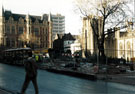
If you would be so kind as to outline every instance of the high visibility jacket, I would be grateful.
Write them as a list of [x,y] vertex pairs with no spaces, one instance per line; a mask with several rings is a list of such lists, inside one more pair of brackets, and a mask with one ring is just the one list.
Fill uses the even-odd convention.
[[36,62],[37,61],[39,60],[39,56],[37,54],[35,57]]

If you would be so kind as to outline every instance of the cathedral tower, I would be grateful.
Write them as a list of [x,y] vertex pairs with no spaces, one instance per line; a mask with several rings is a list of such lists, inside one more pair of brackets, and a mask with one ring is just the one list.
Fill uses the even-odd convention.
[[4,9],[2,5],[0,5],[0,44],[1,46],[4,42],[3,36],[4,30]]

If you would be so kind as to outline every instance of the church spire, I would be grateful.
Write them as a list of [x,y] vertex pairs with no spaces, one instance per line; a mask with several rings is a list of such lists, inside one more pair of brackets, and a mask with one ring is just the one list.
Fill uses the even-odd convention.
[[52,21],[51,12],[49,14],[48,21]]
[[4,9],[2,3],[0,6],[0,16],[3,17],[4,15]]

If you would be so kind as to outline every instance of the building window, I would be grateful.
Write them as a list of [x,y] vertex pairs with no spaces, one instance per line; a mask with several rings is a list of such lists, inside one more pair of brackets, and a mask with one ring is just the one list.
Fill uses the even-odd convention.
[[48,30],[47,27],[45,32],[47,33],[45,34],[48,34]]
[[11,42],[12,47],[15,47],[15,39],[13,38]]
[[21,41],[18,41],[18,47],[23,47],[24,45],[25,44]]
[[0,26],[0,32],[2,32],[3,34],[2,25],[0,25]]
[[57,30],[53,30],[53,32],[59,32]]
[[46,42],[46,44],[46,49],[48,46]]
[[15,26],[12,26],[12,34],[15,34]]
[[60,24],[58,25],[62,27],[64,25]]
[[8,37],[6,40],[6,46],[9,47],[10,47],[10,39]]
[[18,34],[23,34],[23,27],[19,27],[19,31]]
[[35,35],[39,35],[39,29],[38,28],[34,28],[34,33]]
[[127,56],[130,57],[131,55],[131,45],[129,41],[127,43]]
[[120,56],[123,57],[124,53],[123,48],[123,44],[122,43],[118,44],[120,45],[119,48],[120,52]]
[[10,34],[10,26],[6,26],[6,34]]
[[58,26],[58,24],[54,23],[53,22],[53,26]]
[[43,35],[44,33],[44,27],[42,33]]

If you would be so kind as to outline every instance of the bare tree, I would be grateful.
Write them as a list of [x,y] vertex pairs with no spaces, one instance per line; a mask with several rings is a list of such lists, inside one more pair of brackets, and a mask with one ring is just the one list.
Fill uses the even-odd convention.
[[32,34],[28,35],[25,33],[24,33],[20,35],[18,39],[24,43],[26,44],[24,45],[29,45],[33,46],[34,45],[38,45],[39,40],[38,39],[35,35],[31,33]]
[[29,41],[32,43],[38,44],[38,37],[37,37],[33,34],[31,33],[29,36]]
[[19,41],[23,42],[23,43],[25,46],[28,40],[26,34],[27,33],[22,33],[24,34],[20,34],[18,38]]
[[[91,23],[92,30],[94,34],[94,37],[96,37],[98,49],[99,51],[99,55],[101,56],[105,56],[104,51],[104,46],[105,36],[113,32],[113,33],[116,31],[111,29],[111,31],[110,31],[110,27],[116,27],[122,23],[123,23],[124,19],[127,18],[128,15],[126,14],[127,12],[126,8],[127,9],[129,9],[127,5],[126,6],[128,0],[76,0],[76,4],[77,8],[81,13],[84,16],[88,19],[90,20],[90,25]],[[100,24],[99,22],[100,20]],[[129,13],[129,10],[128,11]]]

